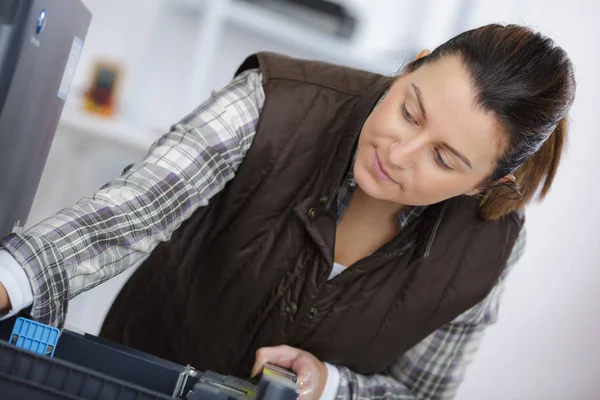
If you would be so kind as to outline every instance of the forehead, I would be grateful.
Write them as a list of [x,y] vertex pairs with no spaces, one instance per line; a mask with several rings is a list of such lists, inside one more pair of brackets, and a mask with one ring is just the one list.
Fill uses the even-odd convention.
[[423,66],[417,70],[401,78],[399,84],[399,91],[410,99],[416,100],[411,84],[418,86],[421,92],[423,105],[426,111],[427,120],[425,124],[431,136],[435,141],[447,143],[467,157],[472,163],[474,171],[487,171],[494,165],[500,151],[500,131],[492,114],[484,111],[478,107],[475,101],[475,91],[467,73],[458,57],[446,57]]

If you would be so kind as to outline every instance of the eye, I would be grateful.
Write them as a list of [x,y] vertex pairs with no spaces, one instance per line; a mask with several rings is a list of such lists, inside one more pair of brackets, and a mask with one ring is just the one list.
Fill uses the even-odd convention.
[[419,125],[415,118],[411,115],[406,106],[406,104],[405,102],[402,106],[402,111],[405,119],[412,124],[417,126]]
[[440,167],[446,170],[452,170],[453,168],[451,167],[444,161],[440,151],[436,149],[434,151],[434,156],[435,160]]

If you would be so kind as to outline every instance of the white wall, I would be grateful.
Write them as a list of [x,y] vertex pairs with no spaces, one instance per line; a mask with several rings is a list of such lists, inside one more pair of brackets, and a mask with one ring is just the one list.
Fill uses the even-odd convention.
[[[530,208],[527,216],[528,242],[526,254],[510,277],[503,301],[499,323],[491,328],[460,392],[459,399],[600,399],[600,348],[597,341],[600,336],[600,293],[597,288],[600,281],[600,250],[597,227],[600,222],[600,210],[596,205],[600,192],[595,182],[600,166],[596,152],[600,149],[600,137],[597,132],[597,101],[600,88],[600,56],[592,43],[600,36],[600,29],[597,18],[600,8],[596,1],[554,1],[531,0],[520,11],[521,17],[513,17],[509,21],[523,22],[549,35],[567,51],[576,67],[577,97],[571,113],[572,122],[568,151],[557,176],[553,189],[545,202]],[[482,2],[474,18],[477,24],[497,19],[499,2]]]
[[[600,148],[596,119],[597,97],[600,92],[600,60],[594,40],[600,39],[600,29],[597,19],[599,7],[595,1],[574,0],[569,2],[540,0],[492,2],[474,0],[470,15],[471,26],[493,21],[526,23],[555,38],[568,52],[576,66],[578,94],[571,116],[573,122],[569,150],[558,174],[554,188],[545,203],[531,207],[528,214],[528,245],[526,254],[510,277],[501,310],[500,322],[490,329],[459,393],[458,399],[594,399],[600,397],[600,348],[595,341],[600,335],[600,292],[596,289],[600,278],[600,247],[595,225],[600,222],[600,210],[593,205],[599,194],[594,178],[600,167],[596,153]],[[84,87],[92,60],[99,55],[122,60],[128,75],[134,77],[141,64],[152,63],[154,67],[148,76],[131,80],[124,88],[123,118],[141,117],[134,110],[139,98],[139,88],[145,86],[152,88],[146,101],[151,112],[142,115],[147,125],[166,127],[184,112],[177,104],[185,89],[187,75],[191,67],[188,60],[189,38],[197,29],[192,18],[173,17],[160,36],[149,41],[156,50],[148,60],[143,44],[150,33],[152,17],[161,12],[158,0],[84,0],[95,14],[75,84]],[[119,172],[121,167],[141,155],[138,149],[108,148],[100,143],[83,140],[77,133],[61,129],[58,133],[32,214],[30,223],[88,193]],[[283,46],[232,28],[227,31],[211,74],[211,81],[215,89],[225,84],[241,60],[248,54],[261,49],[285,51]],[[125,278],[121,277],[79,297],[71,303],[68,323],[90,332],[97,332],[103,315],[116,291]],[[427,15],[422,37],[429,48],[437,45],[451,29],[444,6],[449,4],[442,0],[429,0],[436,7]],[[73,163],[85,164],[86,174],[80,174],[67,194],[56,193],[56,182],[71,173]],[[45,193],[54,193],[54,197],[41,197]]]

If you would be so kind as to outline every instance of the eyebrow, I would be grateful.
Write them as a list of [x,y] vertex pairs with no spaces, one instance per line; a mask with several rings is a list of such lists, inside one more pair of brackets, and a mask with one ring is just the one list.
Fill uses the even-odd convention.
[[451,152],[457,157],[464,163],[472,170],[472,166],[469,160],[459,152],[455,149],[446,143],[443,143],[442,145]]
[[[423,105],[422,94],[420,89],[415,83],[411,82],[411,85],[415,93],[417,101],[424,119],[426,120],[426,113],[425,109]],[[472,170],[472,166],[469,160],[463,155],[455,149],[446,143],[443,143],[443,146],[451,152],[465,164]]]
[[411,82],[411,86],[412,86],[414,91],[416,95],[417,101],[424,119],[427,119],[425,109],[423,105],[422,96],[421,92],[418,86]]

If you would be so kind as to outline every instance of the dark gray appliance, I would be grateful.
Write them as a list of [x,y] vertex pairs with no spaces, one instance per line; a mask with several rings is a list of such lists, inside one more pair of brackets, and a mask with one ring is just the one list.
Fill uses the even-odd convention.
[[0,0],[0,238],[23,226],[29,213],[79,58],[92,15],[81,0]]

